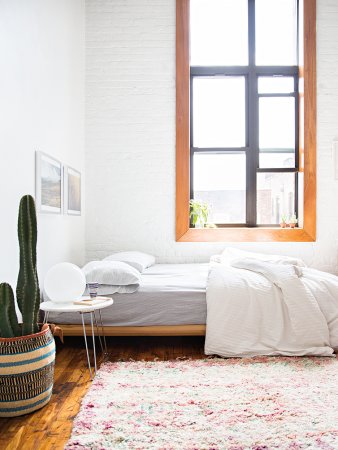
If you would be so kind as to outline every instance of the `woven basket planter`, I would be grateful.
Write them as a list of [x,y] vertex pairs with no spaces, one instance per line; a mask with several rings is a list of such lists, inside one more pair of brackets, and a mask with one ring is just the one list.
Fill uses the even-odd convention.
[[43,407],[49,402],[52,392],[54,375],[55,353],[55,345],[54,338],[48,325],[44,325],[39,333],[12,338],[0,338],[0,417],[11,417],[23,415],[34,411]]

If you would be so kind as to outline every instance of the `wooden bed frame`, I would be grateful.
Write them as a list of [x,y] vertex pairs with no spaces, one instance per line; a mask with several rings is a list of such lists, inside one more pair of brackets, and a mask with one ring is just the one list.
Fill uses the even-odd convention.
[[[201,324],[202,325],[181,325],[147,326],[103,326],[105,336],[204,336],[205,332],[206,326]],[[82,324],[75,325],[57,324],[63,331],[64,336],[83,336]],[[91,336],[91,326],[86,324],[86,332]]]

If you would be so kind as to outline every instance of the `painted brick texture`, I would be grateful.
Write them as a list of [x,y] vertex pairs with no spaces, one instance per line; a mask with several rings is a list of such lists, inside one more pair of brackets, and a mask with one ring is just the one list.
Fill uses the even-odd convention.
[[[114,251],[136,249],[154,254],[160,262],[193,262],[208,261],[210,255],[218,253],[225,247],[226,243],[175,243],[175,0],[86,0],[86,250],[87,260],[103,257]],[[316,243],[251,243],[235,244],[239,248],[302,256],[309,265],[333,272],[338,272],[337,248],[338,244],[338,182],[334,180],[332,165],[332,141],[338,138],[338,3],[334,0],[318,0],[317,22],[318,132],[318,238]]]

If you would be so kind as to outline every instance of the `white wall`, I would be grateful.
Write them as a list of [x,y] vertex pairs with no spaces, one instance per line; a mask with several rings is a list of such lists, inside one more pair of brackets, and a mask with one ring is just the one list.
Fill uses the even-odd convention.
[[[86,0],[86,155],[87,195],[86,240],[87,259],[99,258],[113,251],[125,249],[138,249],[152,253],[161,261],[207,261],[210,255],[220,252],[224,247],[225,243],[175,243],[175,0]],[[282,243],[240,244],[236,246],[253,250],[282,253],[302,256],[308,264],[329,271],[338,272],[337,250],[338,244],[338,182],[333,179],[331,151],[332,140],[338,137],[338,3],[334,0],[318,0],[318,175],[318,238],[316,243]]]
[[[35,194],[35,150],[43,151],[83,172],[84,168],[84,0],[0,0],[0,196],[0,281],[8,281],[15,287],[18,270],[17,217],[18,203],[23,194]],[[65,260],[82,264],[84,257],[84,217],[38,214],[38,259],[40,278],[53,263]]]

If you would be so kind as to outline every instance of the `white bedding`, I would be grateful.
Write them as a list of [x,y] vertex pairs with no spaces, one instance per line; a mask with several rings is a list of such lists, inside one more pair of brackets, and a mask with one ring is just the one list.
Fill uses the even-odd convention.
[[[120,261],[110,260],[105,260],[101,261],[92,261],[86,264],[82,269],[83,272],[86,278],[87,283],[99,283],[98,295],[110,295],[116,293],[132,293],[138,290],[141,280],[141,275],[139,271],[130,265]],[[85,294],[87,296],[89,291],[87,287]]]
[[209,273],[207,288],[207,324],[205,348],[206,355],[215,354],[225,357],[237,356],[239,357],[261,355],[306,355],[329,356],[333,354],[333,348],[338,348],[338,277],[311,269],[289,265],[275,264],[248,258],[231,261],[231,264],[213,263]]
[[[141,284],[139,290],[133,293],[113,294],[114,304],[102,310],[103,323],[107,326],[150,326],[171,325],[206,324],[206,282],[210,264],[204,264],[156,264],[146,269],[141,276]],[[72,324],[81,324],[81,316],[77,313],[50,313],[50,320],[55,323]]]

